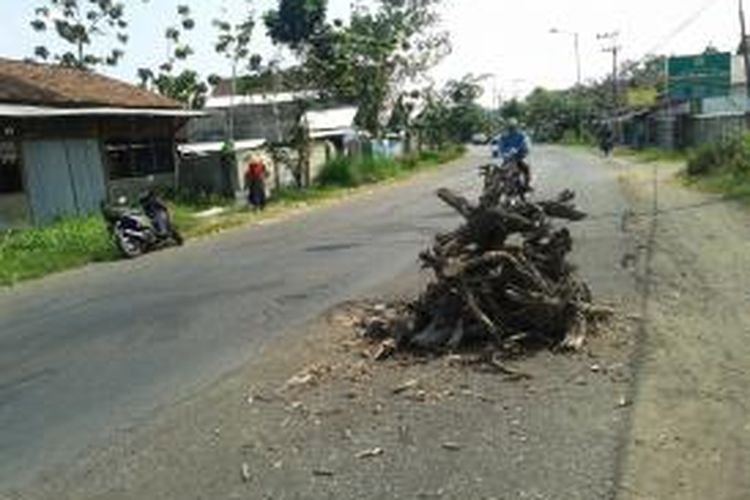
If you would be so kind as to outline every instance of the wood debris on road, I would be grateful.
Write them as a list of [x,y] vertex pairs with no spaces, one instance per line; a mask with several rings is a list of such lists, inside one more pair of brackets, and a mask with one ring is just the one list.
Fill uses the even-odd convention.
[[434,244],[420,255],[423,266],[433,272],[434,278],[421,295],[413,301],[385,305],[379,304],[367,310],[360,326],[364,336],[379,343],[377,359],[387,359],[395,349],[446,353],[477,347],[490,353],[484,358],[501,373],[521,379],[528,377],[502,366],[496,354],[518,354],[534,347],[580,350],[596,326],[614,313],[613,309],[595,305],[591,292],[567,258],[573,248],[573,239],[567,227],[558,221],[577,222],[587,217],[574,205],[575,193],[566,189],[552,200],[528,201],[521,197],[508,197],[501,181],[485,183],[484,193],[475,203],[448,189],[438,190],[438,197],[462,216],[465,222],[454,231],[436,236]]
[[242,463],[241,468],[241,477],[244,482],[248,482],[252,479],[251,474],[250,467],[248,463]]
[[380,456],[384,454],[384,450],[381,448],[375,448],[371,449],[365,450],[356,455],[356,459],[365,459],[372,458]]

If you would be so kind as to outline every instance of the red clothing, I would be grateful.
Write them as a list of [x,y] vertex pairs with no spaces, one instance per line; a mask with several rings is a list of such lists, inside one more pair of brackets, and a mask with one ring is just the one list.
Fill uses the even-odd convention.
[[261,161],[254,161],[249,163],[246,173],[246,178],[249,180],[264,180],[266,173],[265,164]]

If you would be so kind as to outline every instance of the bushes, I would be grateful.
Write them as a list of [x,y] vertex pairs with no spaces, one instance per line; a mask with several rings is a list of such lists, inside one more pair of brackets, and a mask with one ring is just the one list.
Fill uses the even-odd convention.
[[324,166],[318,178],[318,183],[324,186],[355,187],[397,177],[407,172],[430,166],[435,166],[455,159],[463,154],[465,148],[456,146],[437,151],[429,151],[418,153],[414,153],[398,159],[393,159],[374,156],[350,157],[339,157],[332,160]]
[[688,178],[702,188],[725,196],[734,199],[750,203],[750,134],[731,139],[719,144],[703,146],[692,153],[688,162],[687,171]]
[[724,175],[730,175],[736,178],[744,178],[750,174],[750,135],[736,137],[718,144],[702,146],[690,155],[687,166],[687,173],[691,176]]
[[397,175],[400,169],[400,165],[395,160],[376,157],[340,157],[334,159],[324,166],[318,178],[318,182],[323,185],[330,186],[353,187],[368,183],[376,182]]

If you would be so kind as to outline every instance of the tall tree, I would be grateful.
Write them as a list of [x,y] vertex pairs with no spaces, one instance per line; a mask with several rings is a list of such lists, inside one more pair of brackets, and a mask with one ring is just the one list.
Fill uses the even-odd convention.
[[199,108],[204,105],[208,86],[196,71],[188,68],[177,73],[176,68],[180,63],[184,63],[193,55],[194,51],[186,39],[187,33],[193,30],[196,24],[189,5],[180,3],[177,7],[177,16],[176,21],[166,28],[164,32],[166,51],[166,58],[155,71],[149,68],[139,68],[138,75],[142,86],[156,91],[161,94],[181,102],[190,108]]
[[422,92],[424,102],[424,106],[415,121],[414,125],[419,134],[420,139],[419,141],[420,145],[426,143],[429,147],[439,149],[443,147],[450,139],[449,124],[450,116],[450,110],[444,94],[432,88],[428,88]]
[[478,101],[485,92],[481,82],[488,77],[484,75],[476,76],[471,73],[458,80],[452,80],[447,83],[443,91],[449,103],[450,108],[448,130],[452,142],[463,143],[470,141],[473,135],[477,133],[492,133],[490,113],[481,106]]
[[[247,11],[237,16],[241,20],[236,23],[223,19],[214,19],[213,23],[218,32],[217,38],[214,48],[217,53],[224,56],[229,62],[231,66],[232,97],[237,94],[238,70],[256,70],[262,62],[260,56],[251,53],[250,46],[255,25],[255,21],[250,0],[246,0]],[[234,140],[234,108],[230,105],[229,112],[229,122],[227,143],[231,144]],[[230,15],[225,11],[225,15]]]
[[264,16],[264,21],[268,34],[275,43],[285,44],[295,51],[301,51],[307,48],[314,37],[321,31],[325,29],[327,6],[327,0],[279,0],[278,9],[268,11]]
[[92,69],[101,65],[116,66],[124,54],[123,48],[128,42],[128,22],[125,15],[125,3],[113,0],[46,0],[34,10],[35,17],[30,24],[35,31],[41,33],[53,32],[60,41],[64,42],[65,48],[57,52],[46,45],[40,45],[35,48],[35,58],[46,61],[51,59],[63,65],[83,69]]
[[431,89],[425,91],[426,105],[417,119],[418,128],[423,138],[430,146],[440,148],[449,142],[458,143],[468,142],[475,133],[492,133],[492,114],[483,108],[478,101],[483,94],[483,87],[480,82],[486,77],[469,74],[460,79],[447,82],[445,86],[438,91]]
[[[247,5],[248,10],[244,15],[244,19],[237,23],[233,23],[227,20],[221,19],[214,19],[213,24],[218,32],[217,38],[214,48],[217,53],[224,56],[230,63],[232,67],[233,78],[235,78],[239,65],[244,62],[247,68],[254,67],[260,64],[260,61],[256,55],[251,56],[250,45],[255,24],[254,16],[248,0]],[[242,14],[238,17],[242,18]]]
[[360,125],[375,135],[380,134],[390,115],[406,82],[415,80],[447,54],[450,47],[447,34],[434,30],[439,19],[438,12],[439,0],[376,0],[374,7],[355,5],[349,24],[334,22],[315,32],[309,41],[305,62],[313,82],[324,94],[334,99],[358,103],[360,110],[357,119]]

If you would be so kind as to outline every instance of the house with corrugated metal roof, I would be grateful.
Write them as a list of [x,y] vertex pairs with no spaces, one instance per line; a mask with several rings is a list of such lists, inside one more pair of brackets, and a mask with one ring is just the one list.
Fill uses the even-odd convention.
[[[242,95],[233,95],[223,92],[207,99],[203,117],[190,121],[188,132],[189,144],[181,145],[180,189],[217,194],[243,199],[243,173],[251,157],[262,157],[269,168],[268,187],[272,189],[313,182],[326,163],[335,156],[346,154],[353,150],[352,142],[357,142],[358,132],[355,123],[358,107],[345,105],[335,106],[320,101],[316,91],[290,91],[286,92]],[[294,165],[299,162],[298,151],[291,146],[300,127],[309,133],[308,169],[304,174],[295,170]],[[221,151],[231,135],[237,161],[233,164],[221,162]],[[306,179],[297,179],[294,174],[302,174]],[[276,155],[271,154],[271,148],[275,149]]]
[[176,181],[177,142],[189,118],[201,114],[182,109],[179,103],[135,86],[91,72],[57,66],[4,59],[0,58],[0,228],[49,223],[61,217],[89,215],[98,211],[102,200],[154,186],[174,186]]

